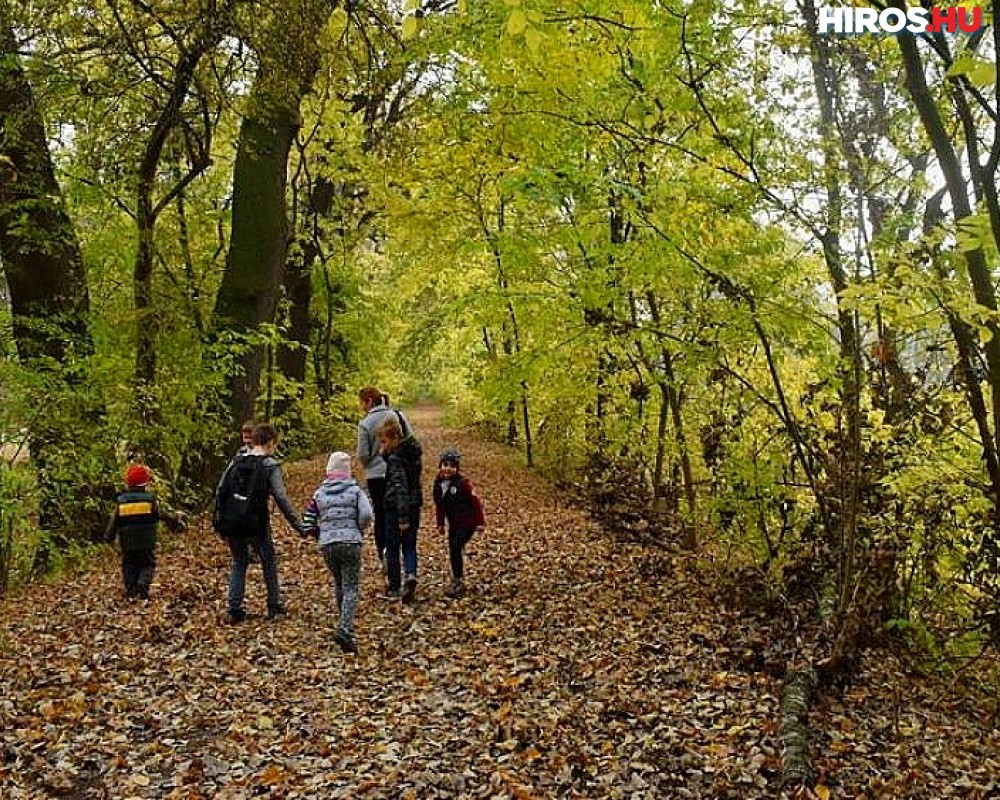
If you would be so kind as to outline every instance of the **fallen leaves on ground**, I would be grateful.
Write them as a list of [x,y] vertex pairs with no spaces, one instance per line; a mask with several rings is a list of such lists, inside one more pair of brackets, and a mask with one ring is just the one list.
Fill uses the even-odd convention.
[[[250,567],[247,601],[252,617],[240,627],[223,625],[229,553],[202,521],[178,537],[164,536],[152,601],[130,604],[122,600],[115,555],[110,550],[94,570],[61,583],[39,586],[4,603],[0,650],[0,794],[5,798],[65,797],[92,798],[565,798],[771,798],[781,796],[776,717],[780,682],[745,657],[760,641],[752,620],[720,606],[709,572],[684,555],[630,544],[601,531],[549,483],[517,465],[516,454],[441,426],[433,409],[415,409],[414,419],[430,465],[445,444],[462,448],[464,465],[485,500],[490,527],[468,545],[467,597],[446,600],[447,552],[427,505],[420,534],[420,584],[415,607],[379,600],[381,585],[372,548],[367,546],[357,627],[360,655],[344,656],[332,641],[335,619],[328,576],[312,541],[299,539],[275,516],[283,593],[291,615],[267,622],[259,567]],[[817,782],[809,794],[819,798],[986,797],[996,790],[999,736],[972,711],[950,703],[877,653],[845,696],[815,710]],[[286,479],[300,509],[322,474],[326,455],[286,466]]]

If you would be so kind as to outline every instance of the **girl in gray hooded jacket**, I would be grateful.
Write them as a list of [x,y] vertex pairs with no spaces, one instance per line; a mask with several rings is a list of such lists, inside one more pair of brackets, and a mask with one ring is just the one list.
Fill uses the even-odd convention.
[[360,579],[362,530],[373,520],[372,505],[351,475],[351,456],[338,450],[328,458],[325,479],[314,493],[303,516],[304,528],[317,539],[326,564],[333,577],[335,598],[340,611],[340,621],[334,639],[344,652],[357,653],[357,647],[354,636],[354,618],[358,600]]

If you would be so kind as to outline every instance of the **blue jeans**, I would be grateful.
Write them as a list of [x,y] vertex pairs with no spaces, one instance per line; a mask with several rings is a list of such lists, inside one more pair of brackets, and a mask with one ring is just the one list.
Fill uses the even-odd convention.
[[279,583],[277,571],[276,555],[270,532],[260,536],[226,538],[232,557],[229,585],[228,603],[230,613],[237,613],[243,610],[243,603],[245,591],[246,574],[249,564],[249,550],[252,546],[260,561],[267,591],[267,606],[269,611],[281,608]]
[[417,576],[417,536],[420,520],[420,507],[410,509],[409,516],[409,530],[401,534],[399,527],[399,513],[394,509],[386,508],[386,527],[385,531],[386,545],[387,589],[391,592],[399,592],[401,587],[400,560],[400,551],[402,551],[403,569],[406,575]]

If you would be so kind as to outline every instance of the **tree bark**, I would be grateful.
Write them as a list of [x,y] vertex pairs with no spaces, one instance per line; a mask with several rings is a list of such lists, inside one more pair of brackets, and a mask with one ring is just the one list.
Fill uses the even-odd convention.
[[[233,186],[232,234],[223,280],[216,301],[216,325],[243,334],[251,334],[260,324],[273,321],[280,287],[284,274],[288,244],[285,191],[288,154],[299,125],[296,109],[276,109],[267,117],[246,117],[241,125]],[[230,379],[231,407],[233,423],[254,417],[254,404],[259,391],[264,348],[254,344],[250,346],[240,360],[241,367]]]
[[784,680],[780,708],[779,736],[782,749],[782,786],[786,788],[811,785],[814,775],[809,748],[809,735],[807,718],[816,681],[815,674],[810,670],[789,670]]
[[35,365],[46,361],[63,365],[71,353],[91,351],[86,319],[89,309],[89,298],[84,265],[74,226],[66,211],[49,152],[43,121],[20,63],[11,21],[7,19],[4,5],[0,3],[0,254],[10,295],[16,348],[23,363]]
[[[308,193],[308,200],[306,204],[306,234],[301,237],[301,248],[296,258],[289,259],[283,284],[284,296],[288,302],[288,337],[290,344],[279,344],[277,356],[277,368],[288,379],[301,385],[305,383],[308,354],[312,331],[310,311],[312,299],[312,273],[315,262],[321,253],[320,238],[320,220],[330,214],[335,194],[335,183],[325,178],[318,178]],[[283,396],[275,401],[275,413],[279,416],[285,415],[297,405],[293,399]]]
[[[233,181],[232,232],[223,280],[216,298],[215,328],[250,337],[262,324],[274,322],[279,292],[286,274],[289,233],[286,198],[288,158],[300,124],[300,102],[310,90],[320,63],[317,42],[326,20],[339,3],[322,0],[298,0],[270,10],[271,15],[256,47],[261,62],[240,130]],[[233,426],[253,416],[262,373],[264,347],[250,341],[229,378],[230,410]]]
[[[992,313],[986,323],[991,335],[983,347],[991,406],[987,411],[984,396],[978,384],[979,380],[971,366],[974,354],[969,351],[977,344],[964,321],[957,327],[952,323],[962,363],[961,373],[969,402],[979,430],[987,473],[990,483],[990,499],[994,508],[994,530],[1000,531],[1000,451],[997,438],[1000,433],[1000,329]],[[904,84],[912,99],[939,163],[951,203],[956,223],[972,215],[972,204],[959,157],[928,87],[916,40],[912,34],[902,32],[897,38],[904,64]],[[997,311],[997,302],[991,274],[982,246],[963,254],[976,303],[991,312]]]
[[[37,473],[41,496],[39,526],[54,537],[36,553],[36,567],[45,570],[50,546],[59,547],[79,531],[88,531],[94,520],[79,486],[79,479],[64,462],[76,447],[89,447],[79,441],[97,430],[101,411],[80,388],[83,376],[83,361],[93,350],[88,328],[89,298],[85,269],[74,225],[67,213],[48,147],[43,120],[20,61],[12,23],[6,5],[0,2],[0,257],[11,302],[14,338],[19,359],[27,369],[46,378],[42,405],[30,422],[31,458]],[[90,485],[87,495],[102,491],[102,487]]]

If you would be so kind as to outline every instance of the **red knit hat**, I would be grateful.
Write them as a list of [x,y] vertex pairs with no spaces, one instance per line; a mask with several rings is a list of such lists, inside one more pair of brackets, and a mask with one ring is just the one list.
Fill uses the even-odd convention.
[[152,479],[151,473],[145,465],[133,464],[128,467],[125,474],[125,481],[128,487],[140,487],[148,485]]

